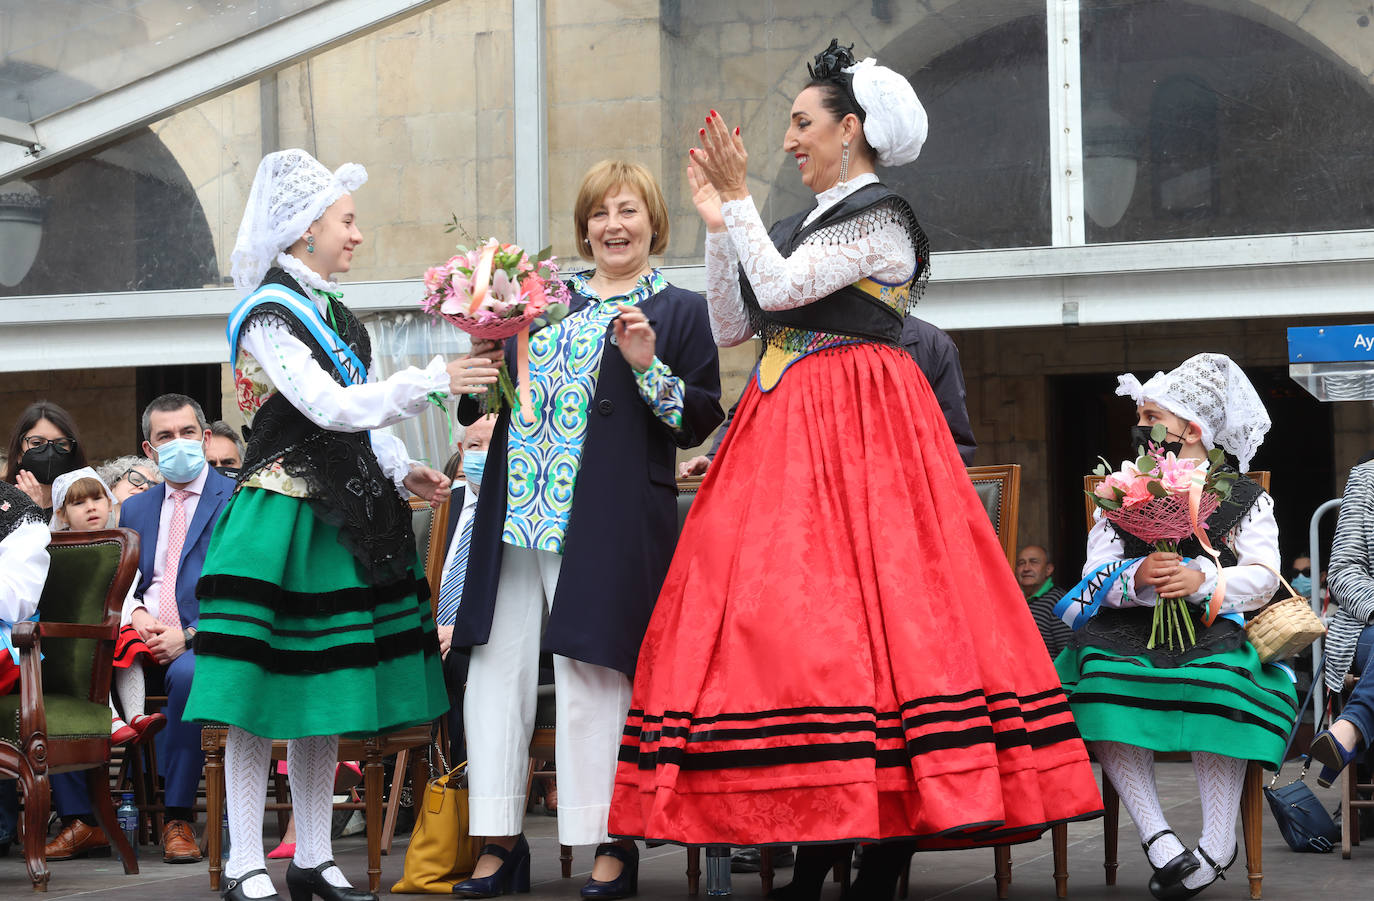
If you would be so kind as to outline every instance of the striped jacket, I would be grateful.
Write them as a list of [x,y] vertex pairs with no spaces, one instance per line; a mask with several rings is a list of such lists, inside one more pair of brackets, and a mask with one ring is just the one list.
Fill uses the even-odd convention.
[[1374,618],[1374,460],[1352,468],[1345,488],[1328,569],[1328,586],[1339,607],[1329,623],[1325,646],[1325,682],[1330,690],[1339,691],[1352,664],[1358,640],[1363,630]]

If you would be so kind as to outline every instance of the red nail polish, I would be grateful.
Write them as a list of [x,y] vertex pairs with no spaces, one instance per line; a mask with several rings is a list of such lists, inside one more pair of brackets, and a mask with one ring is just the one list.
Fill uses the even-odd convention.
[[737,137],[740,133],[740,129],[737,126],[734,131],[734,132]]
[[710,116],[714,117],[719,115],[718,114],[715,110],[711,110],[710,112]]
[[699,134],[700,136],[704,136],[705,132],[704,128],[700,129],[699,130]]

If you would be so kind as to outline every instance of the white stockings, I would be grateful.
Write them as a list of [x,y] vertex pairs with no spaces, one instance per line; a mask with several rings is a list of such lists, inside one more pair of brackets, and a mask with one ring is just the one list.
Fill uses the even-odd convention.
[[[226,798],[231,848],[224,875],[232,879],[265,866],[262,837],[262,825],[271,753],[271,740],[231,726],[228,731],[225,754]],[[296,826],[297,842],[294,862],[299,868],[312,869],[332,858],[331,834],[333,781],[337,754],[337,736],[317,736],[288,740],[287,760]],[[276,892],[268,876],[256,875],[242,884],[247,898],[264,898]],[[350,885],[337,867],[331,867],[322,874],[333,885],[344,887]]]
[[[1235,828],[1246,764],[1244,760],[1195,750],[1192,755],[1202,803],[1203,831],[1198,846],[1221,866],[1227,865],[1236,849]],[[1116,742],[1098,741],[1093,743],[1092,750],[1135,823],[1142,842],[1161,831],[1170,828],[1160,804],[1154,774],[1154,751]],[[1151,864],[1158,868],[1184,850],[1182,843],[1173,835],[1166,835],[1155,842],[1147,852]],[[1199,855],[1200,868],[1183,880],[1186,887],[1193,888],[1211,881],[1216,871]]]
[[[232,725],[227,732],[225,755],[226,806],[230,833],[230,856],[224,870],[226,878],[237,878],[251,871],[266,868],[262,840],[262,824],[271,751],[271,739],[255,735]],[[247,898],[264,898],[276,893],[269,877],[259,874],[242,883]],[[218,828],[216,824],[207,824],[207,828]]]
[[[1236,850],[1235,828],[1246,767],[1246,760],[1204,752],[1193,752],[1192,756],[1201,798],[1203,814],[1203,832],[1198,846],[1220,866],[1227,866]],[[1216,871],[1199,855],[1200,868],[1184,880],[1185,887],[1194,888],[1211,881]]]
[[[295,815],[297,840],[294,862],[299,868],[312,869],[332,858],[331,826],[333,806],[333,789],[337,760],[338,736],[312,736],[288,741],[287,765]],[[351,885],[336,866],[323,872],[324,878],[333,885],[343,887]]]
[[146,700],[144,670],[138,662],[126,668],[114,667],[114,679],[116,691],[126,721],[131,721],[136,717],[143,714]]

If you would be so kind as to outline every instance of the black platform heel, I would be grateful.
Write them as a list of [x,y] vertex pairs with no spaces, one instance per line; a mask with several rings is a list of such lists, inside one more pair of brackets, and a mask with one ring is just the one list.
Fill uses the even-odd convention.
[[452,892],[455,896],[467,898],[488,898],[517,893],[530,893],[530,848],[523,834],[518,837],[516,844],[509,850],[495,844],[487,844],[482,848],[479,856],[490,854],[502,859],[501,867],[491,875],[462,881],[453,886]]
[[291,901],[309,901],[314,895],[326,901],[380,901],[375,893],[363,891],[352,887],[335,886],[327,881],[323,875],[324,871],[337,865],[333,860],[328,860],[312,869],[301,868],[292,861],[288,866],[286,874],[286,882]]

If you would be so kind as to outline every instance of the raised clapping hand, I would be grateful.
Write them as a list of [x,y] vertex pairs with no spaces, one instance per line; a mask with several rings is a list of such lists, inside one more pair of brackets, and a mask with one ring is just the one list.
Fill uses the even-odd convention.
[[1162,598],[1187,597],[1197,592],[1205,578],[1202,572],[1183,566],[1181,557],[1176,553],[1157,551],[1147,556],[1136,570],[1135,583],[1137,590],[1147,586],[1154,588],[1157,595]]
[[613,321],[614,335],[621,354],[635,371],[642,372],[648,369],[652,364],[655,354],[656,335],[645,314],[637,307],[623,304],[618,306],[619,314]]
[[726,228],[724,223],[719,194],[694,160],[689,160],[687,175],[692,192],[692,199],[700,216],[709,232],[716,233],[724,232]]
[[[698,131],[702,146],[689,150],[689,159],[700,168],[700,172],[714,188],[722,202],[741,199],[749,195],[747,187],[747,154],[737,127],[732,133],[721,117],[714,109],[706,118],[706,126]],[[694,188],[694,203],[698,199]]]
[[41,484],[32,474],[25,470],[21,470],[17,473],[15,485],[41,508],[45,507]]

